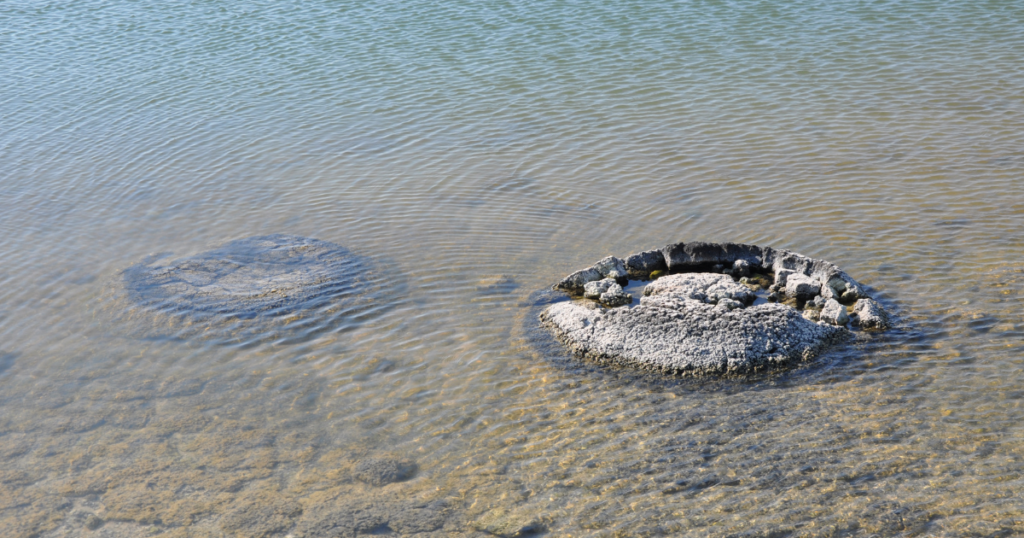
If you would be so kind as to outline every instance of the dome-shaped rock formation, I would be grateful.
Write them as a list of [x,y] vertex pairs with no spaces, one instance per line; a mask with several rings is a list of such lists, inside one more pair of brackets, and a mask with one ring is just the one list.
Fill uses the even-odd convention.
[[129,299],[151,314],[169,317],[160,322],[168,322],[177,337],[199,335],[226,343],[282,338],[324,330],[346,320],[353,320],[379,308],[383,302],[380,296],[388,286],[378,265],[368,258],[356,255],[339,245],[315,239],[291,235],[277,234],[240,239],[200,254],[166,263],[141,263],[124,270],[123,280]]
[[[677,243],[620,259],[609,256],[594,266],[571,274],[553,287],[575,297],[585,294],[595,301],[577,300],[552,304],[541,313],[541,319],[573,353],[590,359],[677,374],[692,375],[753,372],[809,359],[851,335],[847,325],[882,331],[891,323],[882,306],[868,296],[863,286],[830,262],[803,256],[790,251],[742,244]],[[592,293],[595,282],[629,282],[619,274],[623,265],[629,280],[655,280],[645,287],[638,306],[622,308],[632,300]]]

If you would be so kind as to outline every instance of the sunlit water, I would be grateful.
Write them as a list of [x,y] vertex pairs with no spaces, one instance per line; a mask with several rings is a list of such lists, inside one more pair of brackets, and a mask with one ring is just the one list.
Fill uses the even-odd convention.
[[[356,532],[426,536],[480,536],[531,532],[557,536],[708,536],[1007,535],[1024,533],[1024,268],[1024,5],[1019,2],[323,2],[5,2],[0,10],[0,536],[347,536]],[[567,357],[535,325],[545,287],[597,259],[689,240],[737,241],[786,248],[835,262],[900,310],[900,327],[880,337],[860,340],[794,371],[752,379],[684,382],[596,368]],[[291,233],[336,243],[385,265],[399,286],[375,314],[295,340],[233,345],[186,331],[187,338],[158,338],[160,321],[124,300],[122,271],[156,253],[187,257],[250,235]],[[360,476],[362,464],[390,457],[416,465],[409,480],[374,486]]]

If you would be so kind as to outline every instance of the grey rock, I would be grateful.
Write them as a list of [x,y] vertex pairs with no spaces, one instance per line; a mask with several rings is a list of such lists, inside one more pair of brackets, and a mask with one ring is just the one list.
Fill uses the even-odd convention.
[[627,271],[625,263],[620,259],[613,256],[609,256],[597,262],[593,267],[605,278],[622,279],[627,277]]
[[722,298],[718,300],[716,307],[721,310],[734,310],[740,308],[744,306],[741,302],[728,298]]
[[522,509],[509,511],[499,508],[495,508],[484,514],[471,524],[474,528],[489,535],[505,538],[523,538],[543,533],[545,528],[541,521]]
[[416,464],[410,461],[389,457],[375,457],[361,460],[355,467],[355,477],[361,481],[374,486],[381,486],[410,479],[415,473],[417,469]]
[[643,293],[645,296],[672,295],[699,301],[710,304],[717,304],[721,298],[733,299],[744,304],[750,304],[755,300],[756,294],[749,288],[732,280],[728,275],[709,273],[684,273],[663,277],[645,286]]
[[601,362],[608,362],[685,375],[751,372],[810,358],[849,335],[845,329],[817,324],[802,318],[796,310],[780,304],[765,304],[730,311],[676,294],[655,294],[643,297],[639,306],[627,309],[592,310],[570,302],[555,303],[542,312],[541,320],[550,326],[561,341],[576,354]]
[[327,538],[352,537],[368,534],[390,534],[411,535],[436,531],[442,528],[447,516],[447,504],[443,501],[419,503],[386,499],[371,498],[367,499],[359,499],[345,500],[338,504],[319,507],[316,512],[305,516],[302,522],[297,526],[296,535],[303,538]]
[[616,286],[618,289],[612,289],[600,295],[600,302],[611,307],[623,306],[632,303],[632,296],[621,289],[623,288]]
[[578,295],[583,293],[585,284],[589,282],[601,280],[605,277],[597,269],[590,267],[570,274],[554,286],[554,289],[564,291],[574,295]]
[[812,306],[819,309],[823,308],[828,300],[822,296],[818,295],[813,297],[813,299],[808,303]]
[[784,269],[780,269],[775,272],[775,286],[779,289],[784,289],[787,283],[788,276],[794,274],[793,270]]
[[599,281],[588,282],[584,287],[584,297],[586,298],[598,300],[605,305],[614,307],[632,303],[632,296],[624,291],[622,287],[612,278],[607,278]]
[[853,325],[866,329],[875,329],[882,330],[890,328],[891,324],[890,317],[880,304],[869,298],[858,299],[854,307]]
[[625,264],[628,278],[638,280],[649,280],[651,272],[658,271],[665,271],[668,269],[663,253],[658,250],[651,250],[631,255],[625,259]]
[[283,234],[276,234],[236,240],[217,248],[191,257],[165,262],[159,258],[142,262],[126,269],[121,275],[130,301],[156,314],[185,317],[196,332],[207,338],[227,337],[226,332],[259,334],[263,331],[283,329],[272,322],[302,312],[304,331],[314,325],[319,317],[322,323],[341,321],[330,317],[344,305],[348,318],[385,301],[380,291],[386,291],[394,280],[385,278],[385,271],[370,258],[357,255],[338,245],[315,239]]
[[751,272],[751,265],[747,260],[739,259],[734,261],[732,265],[731,272],[732,276],[737,278],[750,276]]
[[233,504],[233,508],[223,517],[220,523],[223,530],[236,535],[249,536],[256,538],[267,538],[282,534],[294,525],[296,520],[303,512],[301,505],[295,502],[284,500],[267,503],[244,499]]
[[691,270],[702,268],[709,268],[718,263],[730,268],[737,259],[742,259],[753,265],[761,265],[762,249],[754,245],[730,243],[717,243],[694,242],[669,245],[661,249],[668,266],[669,271],[673,272]]
[[820,283],[815,279],[806,275],[795,273],[788,276],[785,291],[788,296],[803,300],[811,299],[820,292]]
[[617,292],[622,292],[622,289],[613,278],[607,278],[602,280],[587,282],[584,286],[584,297],[591,299],[598,299],[605,293],[617,288]]
[[825,304],[820,313],[819,319],[830,324],[842,326],[847,324],[850,320],[845,307],[834,299],[828,299]]

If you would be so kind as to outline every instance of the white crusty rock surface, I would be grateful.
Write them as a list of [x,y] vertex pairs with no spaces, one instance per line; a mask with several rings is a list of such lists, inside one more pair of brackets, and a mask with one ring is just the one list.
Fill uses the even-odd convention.
[[859,300],[855,303],[852,321],[854,325],[867,329],[877,329],[882,330],[890,328],[889,316],[881,306],[874,299],[864,298]]
[[[695,375],[751,372],[794,361],[809,359],[850,334],[846,329],[805,320],[797,310],[781,304],[765,304],[730,310],[705,301],[728,287],[720,276],[732,282],[727,275],[694,273],[664,277],[649,285],[639,306],[631,308],[604,309],[573,302],[551,304],[541,315],[541,320],[550,325],[561,341],[574,352],[600,362],[611,362],[671,373]],[[740,292],[737,288],[717,297],[724,301],[736,301],[727,293]]]
[[733,280],[730,276],[724,274],[708,273],[685,273],[665,276],[644,287],[644,296],[671,295],[699,301],[710,304],[716,304],[723,298],[735,300],[745,304],[751,304],[755,299],[756,295],[750,288]]

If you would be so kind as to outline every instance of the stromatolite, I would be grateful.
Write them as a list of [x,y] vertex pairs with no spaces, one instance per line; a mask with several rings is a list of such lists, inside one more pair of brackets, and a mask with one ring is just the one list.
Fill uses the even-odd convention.
[[294,235],[277,234],[240,239],[201,254],[165,263],[141,263],[124,270],[123,281],[129,299],[149,313],[166,318],[154,321],[154,326],[165,325],[174,336],[200,336],[226,342],[239,342],[307,336],[342,324],[355,322],[383,306],[391,283],[377,263],[333,243]]
[[[654,270],[673,273],[647,285],[637,307],[606,308],[608,304],[581,300],[557,302],[541,312],[541,319],[573,353],[595,360],[679,374],[694,375],[758,371],[811,358],[851,335],[847,310],[856,301],[865,319],[860,328],[887,329],[888,318],[878,303],[869,299],[863,286],[830,262],[809,258],[786,250],[731,243],[680,243],[625,258],[630,279],[648,279]],[[574,273],[553,287],[576,297],[584,285],[602,275],[597,265]]]

